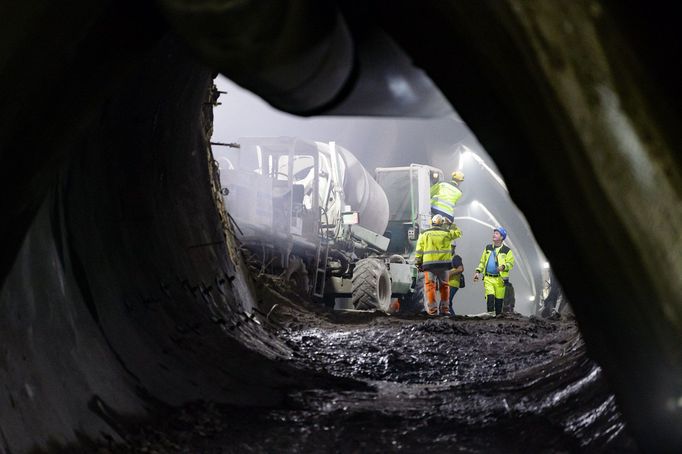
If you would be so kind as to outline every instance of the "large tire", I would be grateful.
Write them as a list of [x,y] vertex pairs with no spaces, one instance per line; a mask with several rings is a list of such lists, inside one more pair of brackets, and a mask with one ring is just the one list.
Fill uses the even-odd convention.
[[375,309],[384,311],[388,311],[391,303],[391,283],[389,274],[385,264],[381,260],[369,258],[359,260],[356,264],[353,272],[352,283],[352,304],[355,309],[364,310],[370,310]]

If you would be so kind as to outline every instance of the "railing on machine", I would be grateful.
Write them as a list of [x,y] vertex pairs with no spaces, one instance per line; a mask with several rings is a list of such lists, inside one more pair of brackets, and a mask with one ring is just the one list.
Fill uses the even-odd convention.
[[326,277],[326,269],[329,247],[329,242],[327,238],[320,236],[320,242],[318,247],[316,257],[316,266],[313,287],[313,296],[319,298],[323,298],[324,294]]

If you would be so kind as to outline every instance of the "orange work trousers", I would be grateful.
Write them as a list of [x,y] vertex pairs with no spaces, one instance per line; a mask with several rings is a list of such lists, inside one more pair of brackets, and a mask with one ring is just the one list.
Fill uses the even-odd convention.
[[[436,315],[440,309],[440,314],[449,314],[449,298],[448,269],[441,270],[429,270],[424,272],[425,284],[424,282],[426,298],[426,310],[429,315]],[[436,303],[436,290],[438,287],[440,294],[440,302]]]

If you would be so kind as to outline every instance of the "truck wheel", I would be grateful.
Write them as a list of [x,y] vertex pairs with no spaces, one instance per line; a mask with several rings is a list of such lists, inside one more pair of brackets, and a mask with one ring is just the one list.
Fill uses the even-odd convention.
[[356,264],[353,272],[352,283],[352,303],[354,308],[360,310],[369,310],[376,309],[384,311],[388,311],[391,301],[391,283],[389,274],[385,264],[381,260],[369,258],[359,260]]
[[292,255],[289,259],[288,267],[283,274],[284,279],[291,284],[294,290],[301,295],[308,295],[310,292],[310,285],[308,273],[304,261],[301,257]]

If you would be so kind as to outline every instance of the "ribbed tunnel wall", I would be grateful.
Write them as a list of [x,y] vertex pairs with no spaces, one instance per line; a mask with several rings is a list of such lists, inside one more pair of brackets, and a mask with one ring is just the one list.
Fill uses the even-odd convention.
[[7,451],[20,452],[53,436],[56,442],[74,441],[75,434],[111,434],[118,427],[158,409],[155,402],[173,405],[200,398],[240,404],[274,404],[281,397],[276,387],[287,385],[286,368],[269,359],[288,355],[281,345],[267,336],[248,315],[253,301],[243,269],[231,262],[210,184],[204,114],[211,111],[212,74],[189,58],[184,48],[166,38],[144,59],[138,71],[115,88],[110,100],[92,113],[92,128],[77,142],[73,157],[64,167],[40,209],[0,295],[0,305],[3,340],[1,377],[7,404],[0,406],[0,428]]

